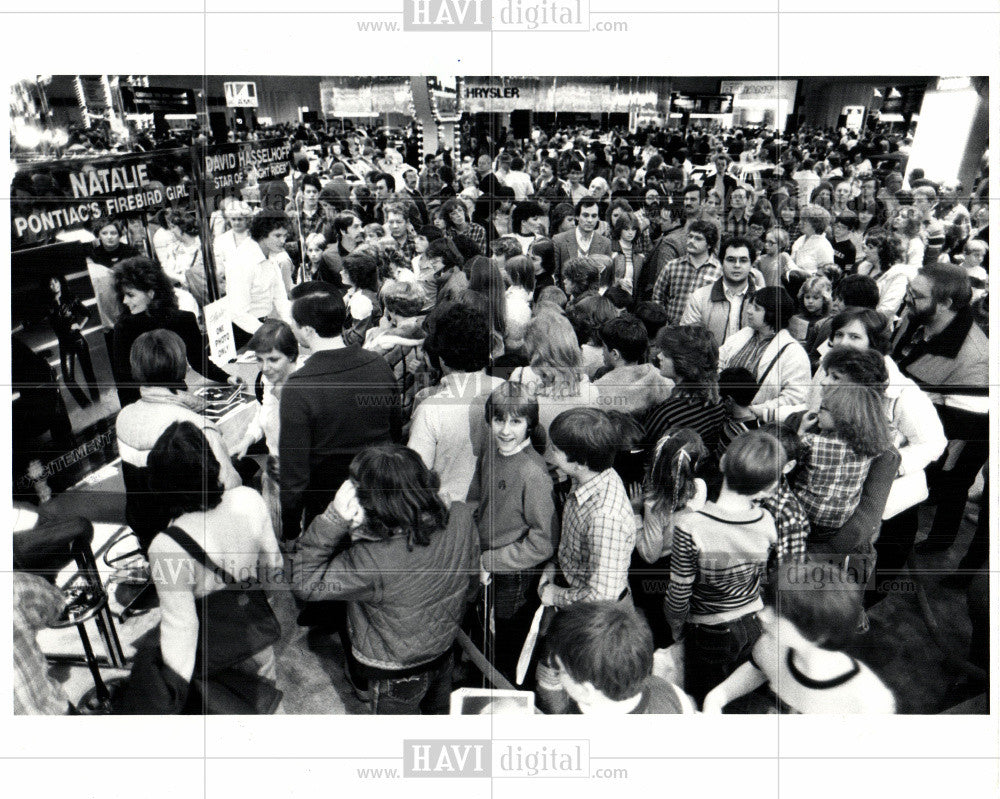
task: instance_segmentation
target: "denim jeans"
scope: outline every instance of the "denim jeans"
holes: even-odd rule
[[[450,653],[439,664],[427,670],[405,676],[394,677],[386,676],[369,678],[369,708],[374,715],[398,715],[447,714],[449,710],[452,681],[452,661]]]
[[[685,689],[700,705],[707,693],[727,678],[735,669],[749,658],[753,646],[761,634],[761,626],[754,612],[719,625],[686,624],[685,629]]]
[[[539,603],[537,592],[538,574],[533,569],[509,573],[497,572],[492,574],[492,582],[488,589],[493,610],[494,632],[492,636],[487,635],[487,648],[485,653],[494,666],[513,684],[516,676],[516,665],[532,622],[534,613]]]

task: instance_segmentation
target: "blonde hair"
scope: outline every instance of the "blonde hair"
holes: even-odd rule
[[[575,332],[569,320],[560,313],[541,306],[528,326],[524,344],[529,354],[531,368],[541,379],[540,389],[548,389],[557,385],[571,387],[570,393],[575,394],[579,385],[583,362],[581,349]]]
[[[832,286],[831,282],[827,277],[820,275],[814,275],[803,282],[797,295],[800,307],[804,310],[803,304],[804,298],[807,293],[817,294],[823,299],[823,304],[822,315],[828,314],[832,300]]]
[[[311,247],[316,246],[323,249],[327,243],[325,236],[321,233],[315,232],[308,235],[305,240],[305,246],[307,250]]]

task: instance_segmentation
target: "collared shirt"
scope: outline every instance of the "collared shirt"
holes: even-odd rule
[[[817,434],[803,434],[802,439],[806,447],[807,453],[795,477],[793,487],[797,497],[812,526],[833,531],[843,526],[854,512],[860,501],[863,484],[868,474],[872,458],[855,452],[847,443],[839,439]]]
[[[810,529],[809,520],[797,498],[788,485],[786,480],[782,475],[773,494],[761,500],[759,504],[769,512],[774,519],[777,536],[776,554],[779,562],[794,562],[803,560],[806,552],[806,542]]]
[[[276,257],[265,258],[258,247],[262,260],[255,263],[246,258],[227,265],[227,297],[234,324],[248,333],[255,333],[263,317],[275,314],[286,320],[290,318],[290,304],[281,271],[280,258]]]
[[[464,236],[474,243],[479,249],[482,254],[488,254],[487,243],[487,236],[485,228],[477,223],[474,222],[469,224],[464,233],[460,234]]]
[[[224,280],[231,266],[237,263],[255,264],[265,259],[263,252],[257,242],[248,235],[241,242],[237,243],[234,231],[230,230],[213,239],[213,252],[215,259],[216,273],[220,280]]]
[[[748,227],[748,219],[746,209],[739,212],[733,211],[725,216],[723,226],[723,236],[746,236]]]
[[[618,600],[627,586],[628,569],[636,538],[635,518],[621,478],[613,469],[608,469],[572,490],[564,508],[561,539],[558,552],[558,563],[569,587],[557,590],[557,605],[563,607],[582,601]]]
[[[402,243],[391,236],[387,236],[386,242],[394,245],[403,253],[407,260],[411,260],[416,255],[415,244],[415,236],[407,232]]]
[[[597,235],[596,229],[587,240],[581,235],[581,231],[578,226],[575,230],[575,240],[577,245],[578,257],[587,257]]]
[[[655,280],[652,296],[652,300],[664,306],[667,312],[669,324],[678,324],[686,306],[690,294],[696,289],[712,283],[722,275],[722,267],[715,257],[711,256],[699,267],[690,262],[689,256],[685,256],[667,262]]]
[[[735,289],[727,288],[723,283],[723,292],[725,297],[729,303],[729,313],[725,332],[723,337],[723,341],[731,334],[742,328],[741,319],[745,296],[749,293],[749,279],[741,288]]]

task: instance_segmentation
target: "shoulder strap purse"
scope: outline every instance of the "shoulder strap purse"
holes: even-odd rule
[[[212,560],[197,542],[177,526],[170,526],[162,532],[178,544],[207,571],[221,579],[225,584],[224,588],[208,594],[195,601],[200,627],[199,645],[195,673],[200,673],[203,668],[208,674],[231,667],[262,651],[279,640],[281,632],[280,625],[261,587],[248,587],[249,580],[240,581]]]
[[[764,383],[764,382],[772,369],[778,361],[783,353],[791,345],[791,341],[783,346],[769,364],[762,375],[757,379],[757,390],[759,392]]]

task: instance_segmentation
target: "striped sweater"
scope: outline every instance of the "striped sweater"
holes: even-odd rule
[[[771,549],[775,546],[777,538],[773,519],[767,511],[757,507],[735,513],[708,501],[702,510],[681,516],[676,520],[671,560],[671,574],[666,603],[667,619],[710,625],[721,624],[757,611],[763,607],[759,592],[761,578]]]

